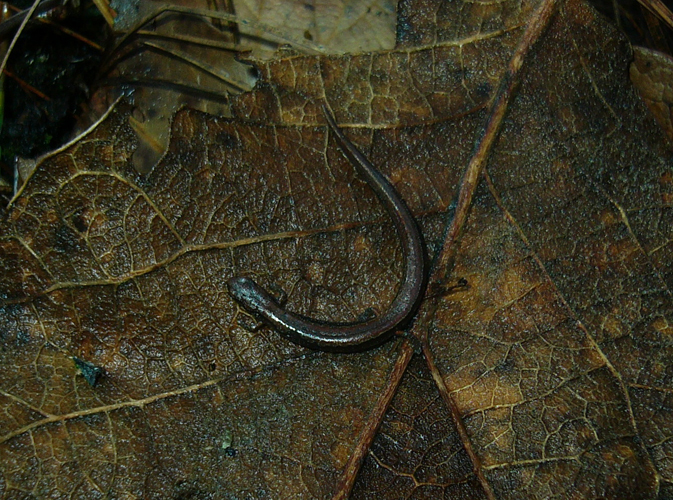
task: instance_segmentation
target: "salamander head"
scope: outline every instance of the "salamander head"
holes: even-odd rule
[[[275,303],[272,297],[252,279],[247,277],[232,277],[227,282],[229,294],[247,310],[252,313],[260,313],[269,307],[269,305]]]

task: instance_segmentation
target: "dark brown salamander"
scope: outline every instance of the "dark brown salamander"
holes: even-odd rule
[[[393,220],[402,245],[405,264],[403,280],[396,297],[385,314],[363,322],[345,324],[320,322],[291,313],[279,305],[269,293],[250,278],[237,276],[228,280],[229,293],[247,310],[267,323],[292,342],[316,350],[339,352],[355,352],[373,347],[385,341],[394,333],[395,329],[409,319],[419,306],[426,283],[426,264],[422,237],[413,215],[392,185],[342,133],[328,109],[323,105],[323,110],[330,128],[344,154],[365,178],[380,200]]]

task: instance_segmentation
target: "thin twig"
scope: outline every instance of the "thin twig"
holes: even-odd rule
[[[660,18],[669,28],[673,28],[673,14],[669,8],[660,0],[637,0],[641,5],[652,13]]]
[[[168,5],[164,5],[156,11],[136,23],[133,28],[128,31],[121,37],[110,51],[110,55],[106,61],[102,65],[101,73],[105,74],[108,70],[112,56],[123,46],[130,37],[134,35],[146,25],[166,13],[172,13],[183,14],[189,16],[221,20],[250,27],[261,31],[272,40],[275,38],[277,43],[281,44],[285,43],[295,48],[310,54],[321,54],[325,53],[325,49],[322,45],[314,44],[305,40],[299,40],[286,34],[282,33],[275,27],[256,21],[252,21],[244,19],[239,19],[236,15],[225,12],[216,11],[205,9],[197,9],[179,6]]]
[[[31,18],[40,3],[40,0],[35,0],[31,8],[28,12],[24,18],[22,23],[14,36],[10,45],[0,66],[0,73],[4,72],[9,57],[18,39],[28,22]]]
[[[27,92],[35,95],[44,100],[49,101],[53,100],[50,97],[31,85],[23,80],[6,68],[3,73],[3,74],[14,80],[17,84]]]
[[[171,49],[155,43],[146,41],[142,44],[147,46],[163,54],[177,58],[187,63],[232,87],[238,91],[243,92],[249,90],[249,86],[242,82],[235,79],[228,75],[221,74],[215,66],[200,62],[190,57],[187,53]]]
[[[88,39],[82,35],[59,24],[54,22],[49,19],[43,18],[38,18],[37,20],[44,24],[52,26],[67,35],[68,35],[100,52],[104,52],[104,47]]]
[[[0,38],[4,38],[19,26],[26,17],[29,9],[24,10],[20,10],[12,6],[9,6],[10,9],[16,11],[17,13],[8,19],[0,23]],[[44,0],[39,3],[36,12],[32,15],[43,13],[59,6],[61,0]]]
[[[240,53],[241,49],[241,45],[231,42],[224,42],[212,40],[200,37],[196,37],[185,35],[166,34],[142,30],[135,33],[140,37],[145,38],[152,38],[164,40],[171,42],[183,42],[187,44],[194,45],[226,51]]]

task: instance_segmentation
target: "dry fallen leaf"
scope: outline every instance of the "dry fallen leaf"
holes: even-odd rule
[[[671,148],[627,81],[631,47],[580,1],[503,4],[427,2],[398,5],[398,45],[394,51],[329,57],[289,55],[259,65],[262,84],[232,100],[233,120],[186,110],[175,116],[168,153],[150,173],[142,176],[130,165],[135,143],[123,103],[90,133],[42,162],[17,196],[0,226],[0,336],[1,354],[0,495],[4,498],[345,498],[465,498],[668,498],[673,496],[671,393],[671,210],[673,178]],[[319,107],[325,98],[347,133],[394,183],[422,225],[433,267],[430,288],[408,336],[361,354],[338,355],[310,352],[289,343],[267,328],[251,332],[238,324],[244,314],[226,293],[226,278],[246,273],[288,292],[288,309],[322,319],[350,320],[372,305],[382,311],[395,295],[401,267],[398,242],[384,211],[327,134]],[[74,360],[105,370],[94,385],[78,374]]]

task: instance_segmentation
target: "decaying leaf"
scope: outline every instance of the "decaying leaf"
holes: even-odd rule
[[[353,498],[668,498],[673,496],[671,393],[671,211],[673,179],[671,148],[627,81],[631,48],[586,5],[576,0],[535,3],[452,3],[428,0],[398,5],[398,43],[395,50],[339,56],[286,55],[258,65],[262,83],[232,100],[233,118],[217,118],[186,109],[174,117],[169,151],[148,175],[139,174],[129,162],[136,142],[126,119],[131,107],[121,103],[98,127],[38,165],[0,224],[0,405],[0,496],[46,498],[346,498],[352,491]],[[384,210],[327,133],[319,106],[327,100],[344,130],[395,185],[421,224],[433,265],[428,292],[409,334],[366,353],[337,355],[306,351],[265,328],[251,332],[238,324],[244,313],[226,293],[226,279],[243,273],[288,292],[288,309],[321,319],[348,321],[370,306],[383,310],[394,297],[402,266],[399,245]],[[76,372],[73,356],[105,371],[93,387]]]
[[[673,128],[671,107],[673,100],[672,80],[671,75],[673,64],[672,58],[658,52],[640,47],[634,47],[634,61],[630,67],[630,74],[631,80],[637,89],[662,128],[667,132],[669,139],[673,139]]]

